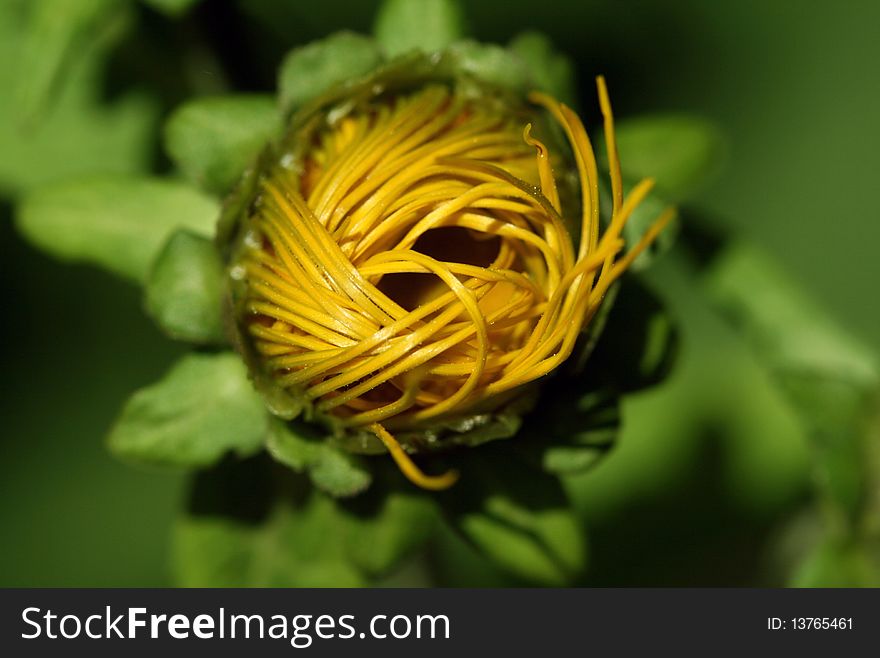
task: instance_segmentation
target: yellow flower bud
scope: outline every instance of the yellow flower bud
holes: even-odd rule
[[[369,93],[293,120],[298,127],[292,147],[263,174],[245,220],[233,267],[240,284],[238,325],[242,336],[273,385],[308,404],[312,412],[352,431],[368,432],[382,442],[411,480],[426,488],[443,488],[454,482],[454,473],[432,478],[419,471],[406,454],[420,448],[416,441],[401,446],[392,434],[491,410],[509,402],[569,358],[579,335],[594,317],[609,287],[673,216],[665,212],[641,240],[627,250],[621,235],[625,222],[652,186],[644,180],[624,199],[610,104],[603,79],[597,79],[611,169],[612,217],[601,230],[597,164],[587,133],[573,110],[538,92],[520,104],[439,81],[391,91],[376,84]],[[569,141],[579,182],[579,209],[563,208],[566,163],[532,127],[549,114]]]

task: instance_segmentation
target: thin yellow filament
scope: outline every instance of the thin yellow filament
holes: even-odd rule
[[[581,183],[581,241],[576,249],[561,217],[562,209],[550,150],[532,134],[532,128],[459,96],[443,85],[430,85],[410,95],[376,100],[319,131],[300,168],[275,167],[264,184],[249,221],[249,239],[241,262],[248,284],[246,329],[277,383],[350,426],[374,433],[410,481],[429,490],[450,487],[458,475],[429,476],[420,471],[388,429],[412,429],[504,402],[521,386],[551,372],[571,354],[578,336],[594,315],[608,289],[672,218],[674,211],[668,209],[626,254],[621,232],[629,216],[650,191],[652,181],[642,181],[625,199],[611,108],[603,78],[596,79],[606,136],[613,199],[611,219],[600,236],[598,165],[586,131],[577,114],[545,94],[531,94],[530,101],[545,108],[569,137]]]
[[[381,424],[375,423],[368,427],[383,443],[400,469],[411,482],[425,489],[432,490],[443,490],[452,486],[458,479],[458,471],[451,470],[439,476],[430,476],[423,473],[414,463],[406,452],[388,431]]]

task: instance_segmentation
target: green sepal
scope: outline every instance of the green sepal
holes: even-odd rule
[[[420,51],[428,53],[439,51],[462,38],[465,34],[463,13],[459,4],[453,0],[385,0],[378,12],[374,28],[375,37],[387,56],[392,57],[414,51]]]
[[[222,344],[225,340],[222,313],[223,299],[225,287],[225,269],[213,241],[184,229],[173,234],[157,257],[145,284],[145,307],[147,312],[164,332],[174,339],[201,344]]]
[[[529,71],[524,62],[509,50],[497,45],[466,40],[454,43],[446,49],[445,54],[460,73],[477,78],[485,82],[523,95],[529,91],[530,83]]]
[[[260,396],[255,392],[239,357],[229,351],[215,354],[192,354],[182,357],[159,382],[134,393],[124,406],[108,437],[108,448],[119,458],[143,463],[193,467],[213,464],[230,451],[245,456],[260,450],[266,440],[268,415]]]
[[[354,496],[368,488],[372,480],[372,476],[362,459],[350,453],[341,451],[329,442],[327,436],[321,433],[318,427],[299,421],[283,422],[274,418],[270,425],[267,444],[267,448],[271,456],[279,462],[300,473],[307,473],[316,487],[336,497]]]
[[[531,89],[547,93],[559,101],[574,107],[577,101],[576,83],[573,65],[568,57],[555,50],[549,38],[537,31],[528,31],[516,36],[508,45],[511,52],[523,62],[527,70]]]
[[[187,102],[174,111],[164,127],[164,149],[186,177],[207,191],[219,195],[227,192],[268,141],[281,132],[281,118],[273,97],[258,94],[201,98]]]
[[[450,524],[476,548],[504,570],[535,584],[558,586],[569,584],[584,570],[587,549],[584,529],[575,515],[557,478],[543,473],[520,459],[506,446],[487,446],[469,453],[461,462],[461,478],[454,488],[439,497],[444,512]]]
[[[285,57],[280,67],[278,77],[278,96],[282,111],[286,115],[334,87],[355,81],[374,70],[382,62],[382,56],[376,44],[370,38],[343,30],[324,39],[290,51]]]
[[[212,236],[218,213],[217,202],[181,183],[157,179],[104,176],[97,176],[43,187],[25,196],[17,210],[17,228],[30,242],[59,259],[98,265],[114,273],[138,282],[144,281],[157,254],[173,232],[185,227],[200,235]]]

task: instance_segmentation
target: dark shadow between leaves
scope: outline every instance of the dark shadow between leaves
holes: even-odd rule
[[[309,484],[307,479],[274,462],[265,452],[244,460],[228,455],[218,464],[208,469],[199,471],[195,476],[191,488],[186,512],[192,516],[221,516],[243,524],[257,526],[265,521],[280,498],[287,498],[294,504],[301,504],[308,494]]]

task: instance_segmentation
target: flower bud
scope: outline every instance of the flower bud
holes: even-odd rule
[[[414,482],[433,489],[449,485],[453,477],[432,478],[419,472],[406,454],[443,445],[449,432],[436,431],[526,399],[535,383],[565,362],[598,309],[608,288],[672,216],[666,212],[639,242],[626,250],[621,232],[627,219],[652,186],[650,180],[638,184],[625,200],[613,134],[613,120],[603,79],[597,79],[611,169],[612,215],[604,226],[600,223],[598,170],[586,129],[572,110],[541,93],[522,98],[434,66],[428,73],[412,64],[387,69],[358,84],[350,84],[295,114],[281,146],[264,156],[262,168],[251,178],[252,196],[234,226],[230,251],[234,315],[240,344],[260,385],[280,415],[292,416],[302,406],[308,419],[326,424],[347,448],[368,453],[385,446]]]

